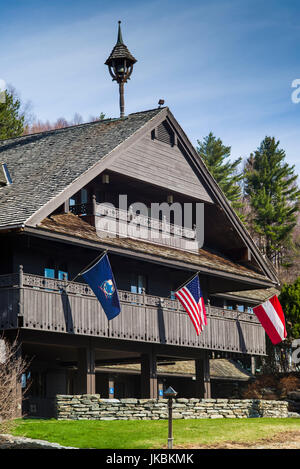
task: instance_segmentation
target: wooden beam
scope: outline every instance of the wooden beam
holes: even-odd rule
[[[210,375],[209,360],[209,356],[207,352],[204,352],[202,359],[195,360],[196,378],[196,389],[197,397],[202,398],[211,398],[211,390]]]
[[[78,394],[95,394],[96,390],[95,379],[95,351],[89,347],[87,348],[82,348],[78,349],[78,368],[77,391]]]
[[[141,360],[141,397],[144,398],[157,399],[158,395],[157,370],[157,359],[156,354],[152,352],[153,353],[143,354]]]

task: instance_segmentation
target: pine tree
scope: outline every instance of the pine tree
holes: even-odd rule
[[[239,158],[233,162],[229,160],[231,152],[231,146],[225,146],[220,138],[217,139],[211,131],[208,136],[206,136],[202,142],[198,140],[197,142],[199,146],[196,149],[199,155],[204,161],[209,170],[221,188],[225,195],[229,200],[234,209],[238,212],[242,208],[242,204],[241,200],[242,196],[242,190],[240,185],[243,175],[238,172],[238,167],[243,158]]]
[[[287,339],[289,342],[295,339],[300,338],[300,277],[298,277],[293,284],[283,284],[280,294],[279,299],[284,311],[286,322],[287,333],[288,335]]]
[[[279,141],[276,142],[274,137],[265,137],[260,146],[248,159],[245,167],[244,188],[245,194],[248,199],[252,213],[252,227],[255,233],[261,237],[266,256],[272,261],[281,250],[291,242],[291,238],[292,232],[297,223],[297,212],[299,208],[299,204],[300,192],[296,184],[297,176],[294,172],[294,166],[290,166],[285,161],[285,151],[279,148]]]
[[[25,118],[24,114],[21,110],[21,103],[19,99],[15,94],[14,90],[7,91],[6,89],[4,102],[0,102],[0,140],[10,138],[14,138],[19,136],[23,134],[25,122]]]

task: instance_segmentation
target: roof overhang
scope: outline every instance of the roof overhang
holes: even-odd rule
[[[267,279],[251,277],[244,274],[237,274],[223,270],[215,269],[193,263],[177,259],[170,259],[151,252],[147,252],[122,246],[112,245],[102,240],[97,241],[85,239],[69,234],[55,232],[41,227],[30,227],[26,226],[22,232],[26,234],[44,239],[70,244],[81,247],[98,251],[105,250],[112,254],[141,260],[191,272],[198,272],[203,275],[216,279],[221,279],[225,289],[218,292],[229,291],[228,285],[230,285],[232,291],[237,290],[263,289],[273,287],[274,283]]]

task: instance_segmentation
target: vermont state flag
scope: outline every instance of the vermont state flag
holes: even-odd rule
[[[81,274],[91,288],[101,304],[108,319],[110,320],[117,316],[121,311],[117,288],[110,264],[107,254],[104,254],[92,267],[81,273]]]

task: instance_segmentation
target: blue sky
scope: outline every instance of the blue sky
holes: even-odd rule
[[[257,148],[266,135],[274,136],[286,152],[288,164],[294,164],[300,174],[300,104],[292,102],[292,81],[300,77],[299,28],[299,1],[287,0],[171,0],[122,1],[82,0],[53,0],[49,1],[25,0],[0,1],[0,37],[1,43],[0,78],[16,88],[24,102],[31,101],[33,112],[38,119],[55,121],[59,116],[71,120],[77,111],[86,120],[103,112],[109,117],[118,117],[118,88],[112,81],[104,64],[116,41],[118,19],[122,20],[123,40],[138,61],[130,81],[125,87],[125,113],[155,108],[162,97],[194,145],[211,131],[232,147],[232,158],[246,157]]]

